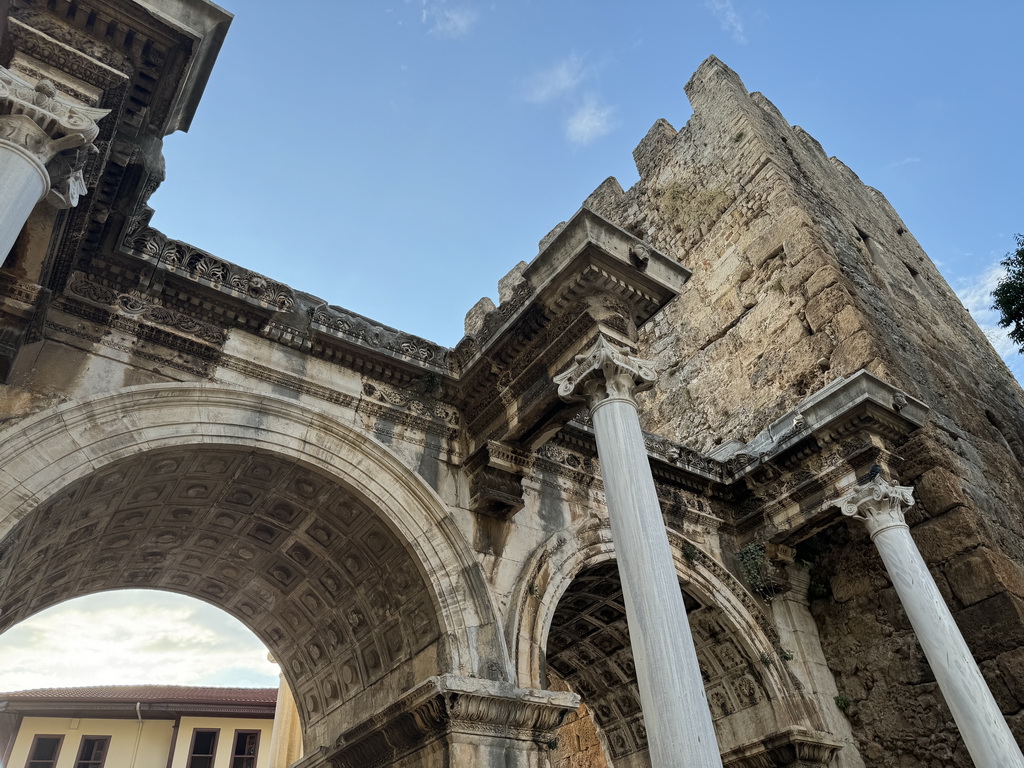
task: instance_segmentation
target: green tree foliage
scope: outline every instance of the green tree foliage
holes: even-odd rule
[[[1008,272],[1000,281],[992,294],[994,301],[993,308],[1000,312],[1000,326],[1009,328],[1008,335],[1020,348],[1020,352],[1024,352],[1024,235],[1018,233],[1015,237],[1017,245],[1016,250],[1008,253],[1002,264]]]

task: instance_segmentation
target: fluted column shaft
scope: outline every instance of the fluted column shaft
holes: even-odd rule
[[[629,631],[653,768],[720,768],[722,764],[703,683],[642,434],[634,393],[653,384],[654,374],[648,363],[628,356],[611,346],[602,336],[587,354],[578,356],[574,367],[555,378],[562,399],[586,399],[592,416],[616,555],[625,601]]]
[[[905,522],[904,509],[914,503],[912,488],[892,485],[878,477],[868,485],[858,489],[836,502],[844,514],[864,521],[935,676],[937,682],[959,728],[965,744],[977,768],[1024,768],[1024,758],[970,651],[916,545]]]

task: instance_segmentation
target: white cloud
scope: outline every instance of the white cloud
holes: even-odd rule
[[[479,13],[474,9],[466,6],[458,7],[449,7],[444,3],[429,5],[424,1],[421,17],[422,22],[429,25],[428,33],[442,38],[457,39],[467,36],[479,20]]]
[[[595,98],[588,98],[569,118],[565,127],[567,139],[575,145],[586,145],[607,134],[611,131],[614,111],[612,107],[599,103]]]
[[[705,5],[717,18],[723,30],[729,33],[735,42],[742,44],[747,42],[741,17],[732,4],[731,0],[706,0]]]
[[[918,157],[906,157],[901,160],[890,163],[885,167],[889,169],[893,169],[910,165],[921,163],[922,159]]]
[[[999,315],[998,311],[992,308],[993,300],[991,294],[1005,273],[1005,268],[997,262],[990,265],[979,274],[957,280],[955,286],[955,290],[960,300],[969,311],[1000,356],[1009,364],[1017,363],[1017,345],[1009,338],[1007,330],[998,325]]]
[[[583,60],[576,53],[570,53],[566,58],[547,69],[535,73],[524,83],[524,96],[529,102],[540,103],[549,102],[575,89],[584,79]]]
[[[47,687],[158,683],[182,685],[277,686],[277,667],[266,660],[267,649],[240,622],[218,609],[194,599],[168,593],[135,590],[100,594],[72,600],[41,613],[21,623],[0,636],[0,691]]]

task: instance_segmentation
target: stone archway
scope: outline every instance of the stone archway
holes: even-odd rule
[[[518,596],[519,628],[516,646],[520,680],[536,673],[540,687],[555,680],[580,694],[586,707],[581,712],[591,721],[576,732],[591,731],[601,744],[600,755],[593,748],[588,767],[640,768],[649,764],[621,587],[607,523],[593,521],[572,539],[555,537],[534,559],[525,581],[532,586]],[[780,648],[774,627],[740,583],[714,559],[673,531],[668,532],[720,748],[728,766],[761,765],[770,752],[772,761],[763,765],[791,765],[782,754],[810,754],[821,736],[820,718],[811,703],[801,692],[795,676],[786,669],[786,652]],[[837,746],[825,738],[820,752],[829,758]],[[571,751],[557,756],[575,765]]]
[[[500,643],[485,647],[495,624],[486,590],[474,588],[475,567],[442,502],[420,479],[371,439],[299,404],[266,396],[197,385],[162,385],[128,390],[44,412],[0,433],[0,629],[66,598],[117,587],[152,587],[190,594],[222,607],[245,622],[277,655],[296,695],[310,747],[324,745],[357,716],[354,703],[362,698],[362,715],[403,692],[425,675],[450,672],[472,676],[504,659]]]

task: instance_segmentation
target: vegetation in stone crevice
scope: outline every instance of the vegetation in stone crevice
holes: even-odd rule
[[[693,564],[697,559],[698,555],[698,551],[695,545],[690,542],[686,542],[682,549],[682,554],[684,558],[688,563]]]
[[[736,553],[737,558],[742,575],[750,588],[767,602],[771,602],[777,592],[775,580],[777,569],[768,559],[765,546],[757,542],[751,542]]]

